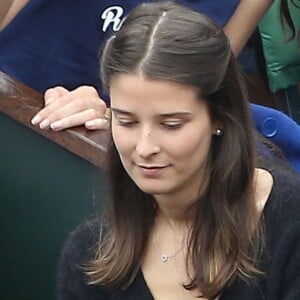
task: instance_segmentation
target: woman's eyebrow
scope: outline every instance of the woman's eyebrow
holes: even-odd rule
[[[192,112],[184,111],[177,111],[173,112],[160,114],[161,117],[180,117],[185,116],[192,115]]]
[[[192,112],[186,111],[173,111],[175,112],[162,113],[157,116],[160,117],[167,118],[176,117],[184,117],[192,115]],[[131,116],[135,115],[135,114],[131,112],[124,109],[122,109],[111,107],[111,110],[113,113],[120,114],[133,115]]]
[[[122,114],[126,114],[133,115],[133,113],[125,110],[111,107],[112,108],[110,108],[112,112]]]

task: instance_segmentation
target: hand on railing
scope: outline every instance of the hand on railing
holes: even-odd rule
[[[105,129],[108,127],[110,112],[105,103],[99,96],[95,88],[88,86],[82,86],[74,90],[70,91],[63,87],[57,86],[58,87],[51,88],[46,91],[44,97],[45,107],[35,115],[31,121],[33,125],[37,125],[42,129],[47,129],[51,128],[52,130],[57,131],[76,126],[83,125],[88,129],[94,130],[97,129]]]

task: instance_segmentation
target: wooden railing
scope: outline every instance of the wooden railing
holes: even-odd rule
[[[82,126],[60,132],[55,132],[51,130],[42,130],[37,126],[33,126],[30,121],[33,116],[43,107],[44,103],[42,95],[25,85],[1,72],[0,73],[0,111],[19,122],[25,126],[40,134],[56,143],[75,154],[79,156],[98,167],[102,169],[105,168],[105,157],[108,141],[108,134],[106,130],[88,131]]]
[[[82,127],[56,132],[49,130],[42,130],[37,126],[31,125],[31,119],[43,106],[43,96],[23,84],[0,72],[0,195],[1,199],[0,222],[0,253],[6,258],[0,268],[6,275],[1,283],[0,294],[0,299],[13,299],[50,300],[55,299],[56,273],[60,252],[64,242],[70,232],[80,223],[101,214],[107,198],[105,175],[105,166],[107,146],[109,136],[107,131],[88,131]]]

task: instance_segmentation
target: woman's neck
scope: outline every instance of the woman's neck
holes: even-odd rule
[[[156,218],[156,226],[164,228],[167,228],[174,233],[176,232],[178,233],[182,232],[186,232],[187,228],[189,228],[193,222],[193,219],[195,214],[195,210],[191,206],[189,209],[185,207],[181,209],[177,207],[172,207],[167,209],[165,208],[161,209],[159,206]]]

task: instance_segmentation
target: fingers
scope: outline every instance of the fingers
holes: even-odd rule
[[[104,102],[99,96],[97,92],[93,87],[83,86],[71,91],[69,91],[62,87],[57,87],[49,89],[45,92],[45,107],[35,115],[31,121],[32,125],[37,125],[42,129],[48,129],[50,128],[56,131],[79,125],[84,125],[89,129],[102,129],[107,127],[107,122],[110,111]]]
[[[63,118],[58,121],[54,122],[49,125],[52,130],[57,131],[76,126],[84,124],[87,122],[90,122],[95,121],[97,125],[90,128],[86,127],[89,129],[102,129],[106,128],[107,119],[101,119],[101,118],[100,114],[96,111],[92,109],[90,109],[77,113],[73,114],[67,117]],[[85,121],[88,120],[90,121]]]
[[[85,127],[90,130],[108,129],[110,122],[110,109],[107,109],[105,115],[104,113],[104,117],[91,120],[85,122]]]
[[[109,120],[101,118],[102,119],[98,118],[98,119],[91,120],[86,122],[85,125],[86,128],[90,130],[96,130],[105,129],[109,128]]]
[[[59,104],[58,100],[59,100],[64,96],[68,94],[69,92],[68,90],[60,86],[56,86],[58,87],[51,88],[45,91],[44,98],[45,105],[46,107],[55,102],[57,102],[57,103],[56,107],[54,104],[51,108],[45,109],[43,109],[36,114],[32,119],[31,121],[32,125],[37,125],[41,123],[47,116],[57,108]]]
[[[51,88],[47,90],[46,91],[44,95],[44,99],[45,105],[46,106],[52,103],[60,97],[64,96],[65,95],[69,92],[66,88],[59,86],[55,86],[57,87]]]
[[[77,108],[73,106],[75,105],[70,104],[71,98],[70,100],[69,94],[65,94],[67,95],[60,97],[56,100],[53,99],[55,98],[50,98],[51,103],[46,106],[34,116],[31,122],[34,126],[39,124],[41,129],[47,129],[51,123],[65,117],[75,113]]]

